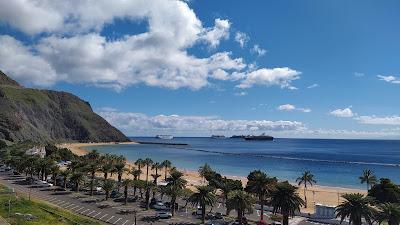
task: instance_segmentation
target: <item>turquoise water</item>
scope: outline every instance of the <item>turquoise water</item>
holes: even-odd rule
[[[400,184],[400,141],[378,140],[339,140],[317,139],[276,139],[272,142],[265,141],[247,141],[240,139],[183,138],[175,138],[165,142],[186,143],[188,146],[145,145],[114,145],[87,147],[88,150],[95,149],[102,153],[111,153],[125,156],[129,161],[148,157],[156,161],[170,160],[176,167],[197,171],[199,167],[205,163],[209,163],[216,171],[227,175],[246,176],[251,170],[258,169],[265,171],[271,176],[275,176],[280,179],[286,179],[293,182],[304,170],[310,170],[315,176],[319,185],[325,185],[342,187],[365,188],[365,185],[360,184],[358,178],[361,174],[363,169],[372,169],[378,177],[387,177]],[[148,141],[162,141],[154,138],[132,138],[133,140]]]

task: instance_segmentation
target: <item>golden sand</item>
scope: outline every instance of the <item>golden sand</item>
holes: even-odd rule
[[[306,193],[308,201],[308,207],[301,210],[304,212],[314,212],[314,208],[315,204],[322,204],[331,206],[335,206],[343,201],[342,194],[349,193],[357,193],[366,194],[366,190],[346,188],[326,186],[315,185],[311,187],[308,187]],[[59,144],[58,147],[68,148],[75,154],[80,156],[85,155],[88,151],[84,148],[89,146],[110,145],[117,144],[112,142],[107,143],[71,143]],[[185,179],[188,181],[188,188],[193,189],[197,186],[204,184],[202,179],[199,175],[197,171],[192,171],[184,169],[180,169],[184,174]],[[246,177],[232,176],[225,176],[231,179],[241,180],[244,186],[247,182]],[[131,169],[135,166],[133,161],[127,161],[127,168]],[[299,190],[300,197],[304,197],[304,189],[300,185]],[[141,175],[141,179],[145,179],[146,175],[145,169],[141,169],[143,170],[143,174]],[[162,175],[161,179],[165,178],[164,177],[164,170],[160,170],[158,174]],[[123,143],[117,143],[120,144],[138,144],[135,142],[125,142]],[[129,175],[124,175],[124,177],[133,178]],[[155,172],[153,171],[149,171],[149,175]],[[116,179],[116,174],[114,174],[112,178]],[[151,180],[151,177],[148,178]]]

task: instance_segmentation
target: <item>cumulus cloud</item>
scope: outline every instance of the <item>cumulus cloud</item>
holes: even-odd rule
[[[376,116],[372,115],[374,116],[360,116],[355,119],[359,121],[358,122],[363,124],[382,125],[400,125],[400,116],[394,116],[380,117]]]
[[[235,93],[236,96],[246,96],[248,93],[244,91],[239,92]]]
[[[272,69],[264,68],[253,71],[247,74],[245,77],[237,87],[240,88],[249,88],[255,85],[271,86],[274,85],[282,87],[280,88],[297,89],[291,85],[291,82],[299,78],[301,72],[285,67],[283,68],[274,68]]]
[[[23,45],[18,41],[11,37],[6,35],[0,36],[0,67],[6,74],[11,73],[15,79],[19,81],[26,85],[30,85],[31,84],[41,86],[46,86],[54,84],[58,79],[56,73],[48,62],[40,56],[33,54]]]
[[[307,113],[311,112],[311,109],[307,108],[299,108],[294,105],[290,104],[283,104],[285,105],[281,105],[277,107],[278,110],[283,111],[293,111],[295,110]]]
[[[129,135],[137,133],[153,133],[162,132],[177,133],[184,132],[209,134],[209,132],[213,132],[220,131],[229,133],[234,132],[269,132],[273,131],[275,132],[290,131],[304,129],[304,124],[297,121],[288,121],[280,120],[276,121],[264,120],[227,120],[213,116],[193,116],[171,115],[159,115],[151,116],[141,113],[123,112],[112,110],[107,110],[101,109],[97,112],[109,122]]]
[[[235,36],[235,40],[238,44],[239,42],[240,47],[243,48],[250,39],[250,38],[246,33],[240,32],[236,32]]]
[[[377,77],[380,78],[378,79],[389,83],[396,84],[400,84],[400,79],[397,77],[393,76],[389,76],[377,75]]]
[[[17,0],[6,2],[0,2],[0,22],[6,23],[30,35],[37,35],[34,44],[28,46],[10,36],[2,36],[1,48],[7,44],[12,43],[3,53],[7,50],[7,57],[0,57],[1,68],[16,80],[48,87],[58,81],[89,84],[101,87],[113,88],[117,91],[136,84],[142,83],[146,85],[175,89],[184,88],[199,89],[209,85],[212,80],[220,80],[238,82],[244,87],[249,87],[253,85],[250,76],[254,76],[250,66],[241,58],[235,58],[231,52],[216,52],[206,57],[198,57],[189,53],[188,49],[198,44],[206,44],[212,48],[217,47],[221,41],[229,38],[229,32],[231,24],[229,20],[216,18],[212,27],[205,27],[185,1],[173,0],[144,0],[126,1],[122,0],[108,1],[98,1],[94,4],[89,0],[72,1],[50,0],[37,1],[31,0]],[[109,39],[101,34],[101,30],[108,24],[112,24],[117,19],[126,19],[132,21],[148,21],[148,30],[140,34],[127,35],[118,39]],[[292,88],[290,84],[292,78],[277,75],[274,79],[264,78],[264,84]],[[16,69],[14,65],[25,65],[26,69]],[[264,70],[281,70],[281,68]]]
[[[258,55],[256,56],[261,56],[265,55],[267,51],[266,50],[261,48],[260,46],[256,44],[256,46],[255,44],[251,50],[252,53]]]
[[[336,117],[352,117],[356,115],[352,112],[352,111],[350,107],[346,107],[348,108],[341,109],[337,109],[330,112],[329,114]]]

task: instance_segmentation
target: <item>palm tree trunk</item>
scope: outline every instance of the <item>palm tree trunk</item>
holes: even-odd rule
[[[122,173],[118,173],[118,182],[120,183],[122,179]]]
[[[289,225],[289,216],[287,215],[283,215],[283,223],[281,224],[285,225]]]
[[[145,195],[146,199],[146,209],[148,210],[149,209],[149,205],[150,193],[150,189],[148,186],[146,189],[146,195],[145,193],[146,197]]]
[[[175,204],[176,198],[174,195],[171,199],[171,213],[173,217],[175,214]]]
[[[304,194],[305,204],[305,208],[307,208],[307,197],[306,193],[307,189],[307,185],[305,182],[304,190]]]
[[[90,196],[93,196],[94,182],[95,174],[93,171],[91,175],[90,191]]]
[[[237,214],[238,220],[240,225],[242,225],[242,223],[243,217],[242,219],[243,215],[243,214],[241,210],[237,210]]]
[[[149,169],[149,165],[147,165],[146,178],[146,182],[148,182]]]
[[[260,216],[260,221],[263,221],[264,219],[264,202],[262,196],[260,199],[260,208],[261,206],[260,211],[261,215]]]
[[[67,185],[67,180],[65,176],[64,178],[64,189],[66,189]]]
[[[165,181],[167,178],[167,167],[164,168],[164,174],[165,172],[164,176],[165,174]]]
[[[206,206],[204,205],[200,206],[202,207],[202,223],[204,224],[205,223],[205,219],[206,215],[205,216],[206,212]]]
[[[104,178],[106,181],[108,177],[108,173],[106,171],[104,174]]]
[[[125,185],[124,192],[125,205],[127,205],[128,199],[128,185]]]
[[[106,199],[105,200],[107,201],[109,197],[109,191],[106,191]]]

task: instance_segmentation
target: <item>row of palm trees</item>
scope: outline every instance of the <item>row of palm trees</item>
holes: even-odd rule
[[[186,188],[187,182],[184,178],[184,174],[173,167],[171,161],[156,162],[149,158],[136,160],[132,168],[127,168],[126,157],[109,154],[100,155],[95,149],[84,156],[73,158],[67,169],[63,170],[58,167],[55,162],[61,158],[55,151],[43,158],[21,154],[10,157],[2,156],[4,161],[19,171],[31,176],[37,175],[38,179],[46,180],[51,174],[55,185],[58,175],[62,176],[64,189],[69,182],[73,184],[73,189],[78,192],[88,178],[91,196],[99,180],[96,175],[100,174],[104,175],[100,183],[107,201],[112,190],[123,188],[124,202],[128,204],[128,190],[133,187],[135,197],[138,190],[148,209],[151,195],[155,196],[157,192],[170,197],[171,213],[175,215],[175,204],[178,199],[186,200],[186,206],[189,202],[194,206],[200,206],[202,213],[202,221],[204,222],[208,207],[213,207],[220,196],[227,210],[226,215],[232,210],[236,210],[238,221],[241,223],[245,214],[252,212],[254,203],[258,203],[261,207],[260,220],[264,222],[264,204],[272,207],[274,213],[281,213],[283,220],[283,225],[287,225],[289,217],[294,215],[303,206],[307,207],[307,199],[306,192],[308,187],[316,183],[314,176],[310,171],[306,171],[295,181],[300,185],[304,186],[304,201],[298,194],[298,187],[292,185],[287,182],[279,182],[275,177],[271,177],[259,170],[251,171],[247,177],[248,183],[243,187],[241,181],[226,178],[217,173],[207,164],[199,167],[199,175],[203,178],[204,182],[202,186],[197,186],[195,193]],[[378,204],[369,196],[364,196],[360,194],[346,194],[342,197],[346,200],[336,208],[336,214],[342,221],[346,218],[355,225],[360,225],[363,218],[368,223],[373,221],[386,222],[390,225],[399,224],[400,218],[400,207],[396,201],[388,202],[382,201]],[[378,182],[372,171],[366,169],[360,179],[361,183],[366,183],[369,191]],[[159,186],[158,181],[163,171],[167,186]],[[381,181],[382,185],[393,187],[387,180]],[[116,182],[112,178],[115,173],[117,176]],[[393,197],[389,199],[400,199],[400,191],[398,198]],[[143,191],[145,191],[145,197],[143,198]],[[153,181],[149,180],[150,175]],[[140,177],[145,174],[145,178]]]

